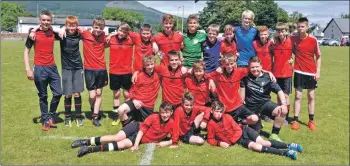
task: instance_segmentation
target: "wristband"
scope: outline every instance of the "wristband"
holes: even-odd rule
[[[285,101],[281,101],[282,104],[285,105],[288,103],[284,100]]]

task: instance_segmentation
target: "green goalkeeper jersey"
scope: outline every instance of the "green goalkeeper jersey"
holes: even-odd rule
[[[188,32],[185,34],[184,35],[183,46],[184,44],[183,53],[182,51],[184,60],[182,63],[182,65],[188,68],[190,68],[194,62],[202,58],[203,51],[202,50],[202,44],[206,39],[207,35],[204,33],[198,32],[198,30],[195,34],[191,34]]]

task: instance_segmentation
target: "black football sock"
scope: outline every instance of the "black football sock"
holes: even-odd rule
[[[279,149],[287,149],[288,147],[288,145],[282,142],[274,140],[270,140],[271,144],[271,148],[272,147]]]
[[[294,116],[294,121],[299,121],[298,118],[298,116]]]
[[[82,105],[82,103],[81,96],[77,97],[74,97],[74,103],[75,101],[74,105],[75,104],[76,117],[81,118],[82,110],[81,111]]]
[[[71,116],[71,107],[72,97],[67,98],[66,96],[64,99],[65,116],[65,118],[70,118]]]
[[[89,145],[96,146],[97,145],[101,145],[100,139],[102,138],[100,137],[92,137],[89,139],[88,140]]]
[[[277,134],[278,135],[280,131],[280,128],[278,128],[274,126],[273,125],[272,132],[273,134]]]
[[[285,150],[277,149],[273,147],[262,146],[262,148],[261,152],[266,153],[268,153],[280,155],[284,155],[288,150]]]
[[[104,144],[97,146],[89,147],[90,151],[90,152],[94,153],[92,152],[100,152],[113,151],[117,151],[119,150],[118,146],[119,145],[115,142],[112,143]]]
[[[313,121],[314,119],[314,114],[309,114],[309,121]]]

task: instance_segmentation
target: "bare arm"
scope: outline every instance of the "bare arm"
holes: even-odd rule
[[[320,78],[320,74],[321,64],[321,56],[319,56],[316,60],[316,65],[317,71],[316,72],[315,79],[317,82]]]
[[[171,139],[167,141],[162,141],[156,144],[158,146],[156,147],[161,147],[170,146],[172,144],[172,140]]]
[[[26,73],[28,79],[30,80],[34,80],[34,77],[32,69],[31,71],[29,59],[30,48],[25,47],[24,54],[24,61]]]
[[[243,102],[244,102],[245,98],[245,88],[242,88],[241,86],[240,91],[240,95]]]
[[[133,147],[131,147],[131,149],[132,151],[137,150],[138,150],[139,144],[144,133],[140,130],[139,130],[136,137],[135,142]]]

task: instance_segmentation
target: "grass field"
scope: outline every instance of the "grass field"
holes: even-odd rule
[[[70,145],[73,137],[90,137],[116,133],[121,127],[111,126],[112,120],[108,118],[101,120],[102,126],[98,128],[93,126],[91,121],[84,121],[84,126],[79,128],[74,125],[70,128],[66,128],[63,123],[59,123],[57,129],[53,129],[48,132],[42,132],[40,124],[34,124],[31,119],[39,115],[39,105],[34,82],[28,81],[25,74],[23,59],[24,41],[1,41],[1,87],[2,91],[1,102],[1,164],[6,165],[23,164],[27,165],[42,164],[72,164],[95,165],[103,164],[114,165],[123,164],[138,165],[145,151],[145,145],[141,145],[141,149],[137,153],[126,150],[121,152],[99,153],[90,154],[81,158],[76,157],[77,149],[71,149]],[[298,153],[298,160],[294,161],[285,157],[253,152],[237,146],[226,149],[210,146],[206,144],[200,147],[182,144],[179,149],[159,148],[155,149],[151,163],[160,165],[171,164],[200,164],[213,165],[219,164],[230,165],[237,164],[241,165],[254,164],[291,164],[295,165],[306,164],[336,164],[349,165],[349,47],[322,47],[322,61],[321,76],[316,93],[316,108],[315,119],[319,130],[312,132],[304,124],[299,131],[292,131],[289,126],[281,129],[280,138],[286,142],[296,142],[302,144],[304,149],[304,153]],[[109,88],[105,88],[101,110],[106,114],[112,110],[112,93]],[[304,95],[301,110],[300,120],[307,123],[307,102],[306,95]],[[60,72],[61,70],[59,48],[59,43],[55,42],[55,59]],[[83,111],[89,113],[88,96],[86,91],[82,94],[83,100]],[[63,98],[59,106],[60,117],[64,118]],[[264,131],[271,132],[271,123],[265,123]],[[31,64],[33,57],[33,49],[31,55]],[[157,100],[157,109],[160,100]],[[51,100],[51,93],[49,99]]]

